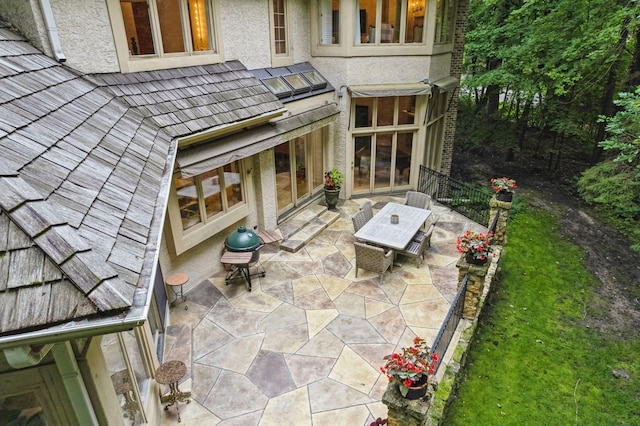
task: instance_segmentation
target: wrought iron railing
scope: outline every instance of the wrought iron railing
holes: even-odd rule
[[[424,166],[420,166],[419,174],[418,191],[429,194],[441,204],[445,205],[476,222],[484,225],[488,223],[490,214],[489,207],[489,202],[491,195],[484,192],[465,183],[456,180],[448,176],[435,171]]]
[[[436,373],[450,343],[453,338],[456,329],[462,317],[464,305],[465,293],[469,275],[467,274],[463,279],[461,284],[439,331],[431,348],[434,353],[438,355],[438,361],[436,365]]]

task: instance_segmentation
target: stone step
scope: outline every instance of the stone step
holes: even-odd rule
[[[294,253],[298,251],[340,217],[339,211],[329,211],[326,206],[316,204],[308,207],[281,225],[279,229],[283,235],[284,239],[280,244],[280,249]]]

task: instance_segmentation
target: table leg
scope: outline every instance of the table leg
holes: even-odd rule
[[[178,403],[181,402],[186,402],[187,404],[191,402],[190,400],[191,392],[181,392],[178,386],[178,382],[174,382],[169,385],[170,389],[170,393],[167,395],[161,397],[161,403],[170,402],[163,409],[168,410],[170,406],[175,405],[178,416],[178,422],[181,422],[181,420]]]

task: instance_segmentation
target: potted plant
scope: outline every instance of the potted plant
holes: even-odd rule
[[[513,195],[513,190],[517,188],[516,181],[507,177],[503,177],[501,178],[491,178],[491,185],[495,192],[496,190],[496,199],[500,201],[511,202]]]
[[[468,230],[465,233],[457,238],[456,248],[458,252],[464,255],[467,262],[473,264],[478,264],[480,265],[486,263],[490,254],[493,250],[491,243],[493,235],[492,233],[485,234],[483,233],[478,233]]]
[[[424,339],[415,336],[412,347],[404,348],[400,352],[385,356],[386,363],[379,369],[388,377],[390,382],[393,381],[397,383],[399,391],[403,397],[410,399],[418,399],[424,396],[427,391],[429,375],[434,374],[438,360],[437,354],[431,352]]]
[[[331,170],[325,173],[325,180],[324,185],[325,197],[328,208],[334,210],[338,202],[338,197],[342,184],[344,180],[344,175],[340,171],[333,167]]]

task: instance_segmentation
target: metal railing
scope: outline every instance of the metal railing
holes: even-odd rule
[[[467,283],[470,275],[466,274],[451,305],[449,310],[431,348],[433,353],[437,354],[438,358],[438,361],[436,365],[436,374],[451,341],[452,340],[456,329],[462,317]]]
[[[489,217],[489,202],[491,195],[486,193],[467,184],[459,181],[421,165],[419,173],[418,191],[426,193],[430,195],[440,203],[449,207],[461,214],[480,224],[487,224]]]

